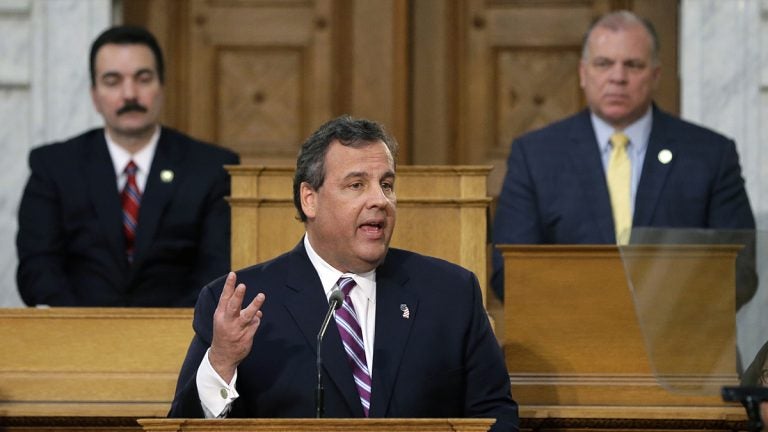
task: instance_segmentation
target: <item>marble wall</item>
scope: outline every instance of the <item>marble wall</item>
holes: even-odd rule
[[[68,137],[86,129],[101,124],[101,119],[92,108],[89,93],[88,50],[93,39],[112,22],[112,0],[0,0],[0,140],[3,156],[0,160],[0,284],[0,306],[6,307],[22,305],[16,290],[15,273],[17,263],[15,247],[16,218],[19,201],[28,174],[27,155],[30,148],[48,142]]]
[[[759,230],[758,268],[761,285],[754,299],[742,309],[737,316],[739,349],[745,362],[752,358],[768,337],[768,261],[768,146],[764,145],[768,137],[768,0],[684,0],[681,4],[681,43],[680,50],[681,116],[716,130],[736,140],[747,188]]]

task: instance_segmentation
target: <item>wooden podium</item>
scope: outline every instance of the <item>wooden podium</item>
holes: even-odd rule
[[[278,431],[305,432],[331,432],[344,431],[367,432],[472,432],[487,431],[495,420],[479,418],[463,419],[434,419],[373,418],[369,419],[216,419],[138,419],[145,432],[182,432],[186,431],[205,432],[221,432],[226,431],[249,432],[274,432]]]
[[[476,273],[485,299],[487,280],[487,212],[491,199],[487,194],[487,176],[491,168],[487,166],[398,166],[395,191],[397,198],[397,219],[391,246],[441,258],[461,265]],[[295,247],[304,233],[304,225],[298,220],[293,201],[293,167],[277,167],[236,165],[227,167],[232,179],[232,188],[230,202],[232,213],[232,268],[238,269],[271,259]]]
[[[737,384],[736,367],[734,289],[737,246],[645,245],[619,247],[613,246],[508,246],[500,246],[505,266],[504,349],[514,397],[521,404],[521,417],[532,419],[558,419],[588,427],[629,419],[710,422],[701,427],[718,429],[711,422],[744,420],[745,414],[741,406],[723,403],[718,395],[702,395],[671,392],[659,382],[685,385],[707,379],[709,388]],[[734,346],[726,353],[702,350],[696,354],[679,349],[673,342],[681,340],[715,346]],[[703,311],[710,311],[703,327],[690,319]],[[632,277],[634,293],[630,289],[626,273]],[[654,425],[644,424],[647,429],[656,429]]]

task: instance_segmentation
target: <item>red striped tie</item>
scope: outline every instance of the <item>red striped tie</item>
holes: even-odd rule
[[[344,305],[335,312],[335,318],[351,368],[365,416],[368,417],[370,405],[371,389],[371,375],[369,371],[362,336],[362,331],[353,305],[349,293],[356,285],[353,279],[348,277],[343,277],[338,281],[338,285],[345,295]]]
[[[137,165],[131,160],[127,165],[124,171],[127,179],[126,183],[121,195],[123,214],[123,227],[126,243],[126,253],[129,263],[133,261],[135,238],[141,198],[141,194],[136,182]]]

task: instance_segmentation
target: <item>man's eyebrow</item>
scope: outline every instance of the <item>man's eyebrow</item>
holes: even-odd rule
[[[360,177],[365,178],[371,177],[370,176],[367,172],[359,171],[348,172],[344,177],[344,179],[349,179],[356,178]]]
[[[155,74],[155,73],[154,69],[150,68],[142,68],[137,70],[131,75],[136,76],[143,74]],[[117,71],[109,70],[111,71],[106,71],[100,75],[101,78],[108,77],[118,76],[122,76],[123,74]]]
[[[347,173],[344,177],[344,179],[360,178],[364,178],[366,179],[372,176],[367,172],[361,171],[352,171],[354,172]],[[395,178],[396,176],[394,171],[386,171],[380,178]]]
[[[106,71],[100,75],[100,78],[117,77],[121,76],[121,74],[119,72],[115,71]]]

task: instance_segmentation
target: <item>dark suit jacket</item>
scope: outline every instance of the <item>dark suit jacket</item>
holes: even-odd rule
[[[122,208],[115,174],[102,129],[94,129],[67,141],[43,146],[32,150],[29,157],[31,172],[20,206],[17,245],[19,261],[17,280],[21,296],[27,305],[45,304],[56,306],[193,306],[201,286],[230,269],[230,210],[224,197],[229,195],[229,177],[222,165],[239,163],[239,157],[230,151],[197,141],[174,130],[163,127],[142,198],[138,224],[134,262],[131,266],[126,259],[122,221]],[[163,182],[160,174],[165,169],[175,173],[171,182]]]
[[[607,244],[616,243],[610,200],[598,146],[588,109],[578,114],[522,136],[513,142],[508,161],[508,168],[499,199],[493,226],[493,244]],[[651,132],[635,201],[633,227],[754,229],[755,223],[745,188],[734,142],[712,131],[666,114],[654,106]],[[499,296],[503,295],[503,261],[498,251],[494,251],[493,288]],[[658,155],[665,148],[674,156],[667,165],[658,161]]]
[[[497,430],[517,430],[517,406],[510,396],[510,383],[503,356],[489,324],[476,278],[471,272],[447,262],[396,249],[390,249],[385,261],[377,270],[376,320],[370,417],[497,417]],[[229,417],[270,417],[283,418],[315,416],[314,390],[316,386],[316,337],[328,305],[320,280],[301,242],[294,250],[271,261],[239,271],[237,280],[247,286],[245,305],[259,292],[264,292],[263,318],[254,338],[252,351],[239,366],[237,387],[240,397],[233,404]],[[196,307],[194,322],[195,335],[183,365],[169,417],[203,417],[195,382],[197,369],[212,340],[212,316],[224,284],[223,278],[204,287]],[[330,325],[322,345],[326,417],[343,418],[364,416],[336,325]],[[401,303],[409,306],[410,318],[402,318]]]

